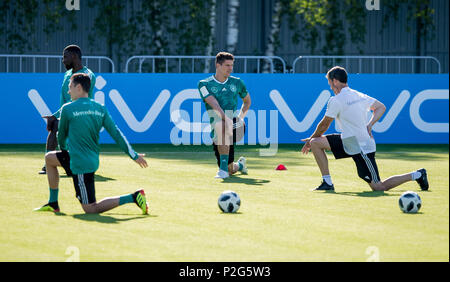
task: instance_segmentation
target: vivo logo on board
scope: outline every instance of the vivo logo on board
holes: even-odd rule
[[[175,93],[169,89],[155,90],[159,92],[153,103],[148,105],[148,109],[142,119],[137,118],[129,105],[119,89],[104,90],[107,83],[103,77],[98,76],[96,86],[97,90],[94,94],[94,99],[101,104],[110,103],[115,107],[129,128],[136,133],[144,133],[150,130],[155,121],[165,107],[169,107],[170,116],[167,121],[171,130],[167,132],[171,143],[175,145],[206,144],[211,144],[209,117],[207,112],[202,110],[202,101],[197,89],[184,89]],[[306,110],[302,112],[294,112],[292,106],[287,103],[282,93],[276,89],[267,89],[267,93],[260,93],[257,99],[270,99],[268,109],[250,109],[246,117],[247,130],[246,139],[246,144],[253,145],[264,145],[277,146],[279,138],[279,129],[280,115],[291,131],[297,133],[306,132],[316,125],[322,111],[326,106],[331,95],[330,91],[325,89],[318,93],[314,102],[310,105],[306,105]],[[416,93],[404,90],[399,93],[395,101],[387,110],[384,116],[373,128],[374,132],[382,133],[388,131],[395,122],[403,109],[407,108],[411,122],[418,130],[427,133],[449,133],[449,122],[427,122],[420,114],[421,105],[425,102],[431,100],[446,100],[448,104],[449,94],[449,89],[426,89]],[[41,116],[52,114],[37,89],[30,89],[27,96]]]

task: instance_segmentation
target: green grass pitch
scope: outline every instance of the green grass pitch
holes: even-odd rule
[[[238,261],[449,261],[449,153],[447,145],[390,146],[378,145],[377,159],[381,178],[412,171],[424,166],[428,171],[431,191],[421,192],[416,182],[410,182],[385,193],[371,192],[369,186],[357,176],[353,161],[349,159],[336,161],[329,155],[331,171],[336,193],[311,192],[322,181],[313,156],[300,154],[300,145],[281,146],[274,157],[260,157],[258,147],[240,146],[236,147],[236,159],[241,155],[247,157],[249,175],[236,175],[225,181],[214,179],[217,168],[212,148],[204,146],[136,145],[136,151],[147,153],[149,168],[142,169],[113,145],[104,145],[96,178],[96,199],[130,193],[141,187],[145,189],[150,205],[150,216],[142,216],[136,205],[132,204],[122,206],[100,215],[85,215],[75,197],[72,179],[62,176],[60,183],[59,201],[61,214],[31,211],[48,200],[48,186],[46,176],[36,174],[43,164],[43,145],[0,145],[0,152],[0,261]],[[238,214],[222,214],[217,205],[218,197],[223,190],[234,190],[241,196],[242,204]],[[418,214],[403,214],[398,207],[398,197],[407,190],[417,191],[422,198],[423,206]],[[288,171],[275,171],[277,164],[285,164]]]

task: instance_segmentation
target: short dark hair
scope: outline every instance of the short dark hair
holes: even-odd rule
[[[336,79],[342,83],[347,83],[348,79],[348,75],[346,70],[345,69],[345,68],[338,66],[336,66],[332,68],[327,72],[326,78],[330,80]]]
[[[72,54],[76,54],[80,60],[82,58],[82,54],[81,49],[79,46],[75,45],[67,45],[69,46],[65,47],[64,52],[66,51],[72,53]]]
[[[91,85],[91,81],[90,76],[84,73],[75,73],[71,78],[72,82],[74,85],[75,86],[79,84],[81,85],[83,90],[87,93],[89,93]]]
[[[216,64],[220,64],[222,65],[225,60],[233,60],[234,62],[234,57],[231,53],[225,52],[219,52],[216,56],[215,62]]]

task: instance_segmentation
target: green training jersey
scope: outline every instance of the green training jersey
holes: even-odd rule
[[[124,152],[134,160],[138,159],[138,155],[133,149],[128,142],[125,137],[115,124],[105,106],[89,98],[80,98],[75,101],[65,104],[61,109],[61,116],[59,124],[57,136],[59,145],[62,150],[68,150],[70,157],[70,168],[74,174],[82,174],[95,172],[99,166],[99,153],[100,149],[99,142],[99,132],[103,126]]]
[[[238,103],[238,97],[243,99],[247,96],[248,92],[243,81],[239,78],[231,76],[223,83],[220,82],[215,79],[214,75],[213,75],[203,80],[199,81],[198,85],[198,89],[201,97],[205,103],[205,107],[209,114],[211,127],[211,137],[214,138],[214,125],[216,121],[221,120],[213,110],[211,106],[205,101],[205,97],[214,96],[220,106],[227,116],[231,119],[239,114],[236,112]]]
[[[65,73],[61,90],[60,103],[60,107],[69,102],[71,102],[71,98],[69,92],[69,88],[70,79],[74,73],[80,73],[88,74],[91,80],[91,86],[88,95],[89,98],[93,98],[93,91],[95,86],[96,80],[95,74],[89,69],[87,67],[83,66],[83,68],[78,71],[77,72],[73,73],[72,69],[69,70]],[[56,118],[57,118],[61,117],[60,116],[61,107],[57,112],[53,114]]]

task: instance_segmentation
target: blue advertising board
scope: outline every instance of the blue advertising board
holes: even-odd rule
[[[211,144],[209,121],[206,110],[197,90],[197,82],[210,74],[103,74],[98,74],[94,95],[95,99],[106,106],[119,127],[131,143]],[[375,98],[385,104],[387,109],[385,114],[373,129],[375,140],[380,143],[427,144],[449,144],[449,75],[413,75],[353,74],[348,77],[350,87]],[[264,145],[280,143],[300,143],[300,139],[310,136],[325,112],[328,99],[333,95],[323,74],[233,74],[243,80],[252,98],[251,108],[246,118],[247,130],[243,143]],[[44,120],[41,116],[55,112],[59,107],[63,74],[8,74],[0,73],[1,99],[0,143],[45,143],[47,134]],[[107,132],[102,131],[100,139],[102,143],[110,143],[114,142]],[[339,132],[334,122],[327,133]]]

